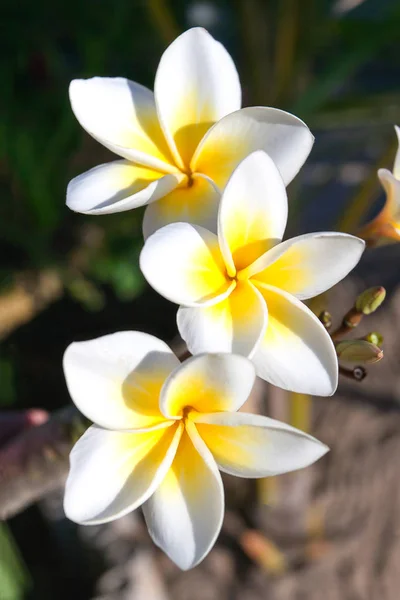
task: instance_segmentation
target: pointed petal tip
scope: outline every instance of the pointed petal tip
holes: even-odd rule
[[[192,431],[184,433],[171,470],[155,492],[143,506],[143,510],[149,533],[155,544],[161,548],[177,566],[183,570],[191,569],[201,562],[214,546],[222,525],[224,510],[224,492],[221,476],[210,452],[195,430],[193,423]]]
[[[283,422],[259,415],[242,412],[234,413],[221,412],[217,413],[196,415],[195,424],[198,432],[212,453],[221,471],[243,478],[257,478],[283,474],[305,468],[317,461],[328,451],[328,447],[317,439],[310,435]]]

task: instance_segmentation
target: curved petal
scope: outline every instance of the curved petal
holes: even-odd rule
[[[184,175],[176,174],[168,174],[163,176],[158,172],[121,160],[98,166],[76,177],[68,183],[67,194],[67,206],[72,210],[79,213],[100,215],[126,211],[155,201],[170,193],[184,179]]]
[[[235,411],[239,409],[247,399],[253,386],[255,378],[255,371],[251,362],[242,356],[231,354],[201,354],[188,359],[169,376],[162,390],[160,398],[160,409],[167,419],[171,419],[184,416],[185,409],[202,412]]]
[[[249,154],[257,150],[263,150],[272,158],[278,169],[286,186],[294,178],[307,158],[311,150],[314,139],[308,127],[299,119],[289,113],[274,108],[258,107],[248,107],[228,115],[215,124],[208,132],[200,143],[196,151],[191,164],[192,171],[208,174],[222,191],[231,174],[240,162]]]
[[[400,127],[396,126],[393,127],[395,127],[395,131],[398,139],[398,143],[399,145],[396,154],[393,167],[393,173],[394,177],[398,180],[400,180]]]
[[[124,78],[109,78],[95,77],[90,79],[78,79],[71,82],[69,92],[72,109],[81,126],[93,137],[111,151],[131,161],[164,172],[177,172],[173,160],[158,121],[153,92],[144,87]]]
[[[257,151],[246,157],[238,166],[230,178],[224,191],[221,199],[218,217],[218,232],[220,244],[230,275],[235,276],[236,272],[242,270],[252,263],[276,243],[281,240],[286,226],[288,209],[285,186],[278,170],[270,157],[264,151]]]
[[[258,344],[263,337],[267,326],[268,315],[265,302],[258,290],[249,282],[240,282],[227,298],[213,306],[192,308],[180,307],[177,314],[177,323],[180,334],[186,343],[189,351],[193,354],[205,352],[231,352],[251,357],[254,353]]]
[[[196,415],[194,421],[199,434],[211,452],[219,468],[223,471],[232,475],[248,478],[264,477],[282,474],[309,466],[316,461],[328,451],[328,447],[309,435],[282,422],[260,415],[241,413],[215,413]]]
[[[241,108],[241,87],[235,66],[230,56],[223,46],[218,42],[203,28],[193,28],[180,35],[165,51],[160,61],[155,80],[154,88],[159,119],[171,149],[180,167],[189,166],[191,157],[202,137],[212,124],[231,112]]]
[[[186,570],[196,566],[206,556],[213,546],[220,531],[224,513],[224,492],[220,474],[211,454],[196,432],[194,426],[189,424],[190,438],[186,431],[183,435],[171,468],[162,482],[143,507],[144,514],[149,533],[153,540],[181,569]]]
[[[158,230],[171,223],[178,222],[187,222],[192,224],[201,226],[215,233],[217,232],[217,219],[220,195],[210,181],[206,178],[200,175],[193,175],[190,186],[183,185],[166,195],[156,203],[149,205],[145,212],[143,222],[143,234],[145,239]]]
[[[365,242],[359,238],[343,233],[327,232],[303,235],[290,239],[274,247],[250,267],[249,271],[254,271],[252,282],[259,281],[286,291],[300,299],[305,299],[313,297],[327,290],[344,278],[358,263],[365,248]],[[258,271],[261,266],[262,270]]]
[[[94,426],[90,427],[75,445],[70,456],[71,466],[66,486],[64,507],[67,517],[73,521],[84,524],[95,524],[107,522],[123,516],[135,509],[148,499],[164,478],[173,461],[184,426],[180,424],[152,431],[130,433],[126,432],[110,431]]]
[[[162,228],[148,238],[140,255],[140,267],[149,284],[161,295],[175,303],[190,306],[207,305],[220,301],[229,294],[236,284],[226,276],[224,264],[216,235],[203,228],[185,223],[174,223]]]
[[[69,392],[78,409],[88,418],[103,427],[110,429],[132,429],[156,426],[165,420],[159,410],[159,397],[161,388],[169,374],[181,363],[164,342],[146,333],[125,331],[103,336],[93,340],[73,343],[68,347],[64,355],[63,366]]]
[[[378,169],[378,176],[387,195],[387,199],[383,209],[376,219],[384,222],[395,223],[400,231],[400,179],[397,179],[388,169]]]
[[[325,396],[332,395],[336,390],[338,378],[338,364],[335,349],[331,338],[317,317],[302,303],[293,296],[276,288],[259,283],[258,287],[266,301],[268,309],[268,324],[265,336],[258,346],[252,360],[260,377],[281,388],[297,392]]]

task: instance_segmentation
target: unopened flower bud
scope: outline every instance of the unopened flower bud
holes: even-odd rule
[[[363,339],[375,345],[380,347],[383,343],[383,336],[378,332],[369,332]]]
[[[365,340],[346,340],[338,343],[336,346],[336,351],[339,359],[345,361],[345,362],[367,364],[377,362],[383,358],[383,352],[377,345]]]
[[[365,315],[368,315],[376,311],[383,302],[386,295],[386,291],[384,287],[380,286],[376,286],[366,290],[358,296],[355,306],[357,311]]]
[[[332,317],[330,313],[327,311],[325,310],[321,312],[319,316],[319,319],[326,329],[328,330],[331,328],[332,324]]]

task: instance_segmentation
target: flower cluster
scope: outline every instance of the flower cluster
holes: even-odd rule
[[[263,107],[241,108],[241,90],[237,72],[228,52],[203,29],[195,28],[184,33],[163,53],[156,75],[154,92],[126,79],[97,78],[73,81],[70,88],[71,107],[82,126],[96,139],[122,159],[97,167],[69,182],[67,205],[78,213],[107,214],[147,205],[143,225],[145,242],[139,262],[145,278],[161,295],[180,305],[177,318],[179,331],[193,357],[182,363],[161,340],[140,332],[120,332],[87,342],[73,343],[65,352],[64,369],[71,397],[80,410],[94,423],[73,448],[65,499],[66,514],[77,523],[100,523],[115,519],[142,505],[151,538],[183,569],[193,567],[209,552],[220,530],[225,502],[219,470],[243,477],[265,477],[309,466],[328,449],[309,435],[267,417],[236,412],[248,398],[256,375],[287,390],[329,396],[336,390],[338,375],[337,353],[329,333],[302,300],[316,296],[341,280],[358,262],[365,246],[361,239],[341,233],[312,233],[283,241],[288,211],[286,185],[295,177],[311,150],[313,138],[305,123],[284,111]]]

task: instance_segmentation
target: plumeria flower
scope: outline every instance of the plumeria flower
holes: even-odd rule
[[[387,169],[378,169],[378,176],[386,193],[386,200],[382,209],[376,217],[359,231],[359,235],[372,245],[376,246],[400,241],[400,127],[395,126],[395,130],[399,141],[399,147],[397,151],[392,172]]]
[[[162,226],[177,221],[192,222],[215,230],[219,198],[218,189],[222,189],[235,166],[249,153],[258,149],[266,150],[276,163],[286,184],[296,175],[309,154],[314,138],[305,124],[291,114],[273,108],[249,107],[241,110],[241,87],[234,63],[224,47],[203,29],[194,27],[177,38],[163,54],[155,78],[154,93],[138,84],[123,78],[98,78],[72,81],[70,88],[71,105],[77,119],[87,132],[122,159],[96,167],[72,180],[67,190],[67,205],[74,211],[89,214],[108,214],[147,205],[143,226],[145,237]]]
[[[315,233],[303,235],[281,242],[287,219],[287,199],[284,182],[270,157],[261,150],[246,157],[232,175],[221,198],[218,216],[218,236],[204,228],[186,223],[169,224],[148,238],[140,257],[141,269],[149,283],[165,298],[182,305],[177,316],[179,331],[192,354],[204,352],[232,352],[251,357],[260,377],[282,388],[304,393],[330,396],[337,387],[338,369],[337,358],[331,338],[319,320],[301,301],[322,293],[343,278],[358,263],[365,243],[356,237],[340,233]]]
[[[65,512],[71,520],[84,524],[97,524],[114,520],[141,506],[152,539],[181,569],[188,569],[199,563],[211,549],[220,531],[224,512],[224,492],[219,470],[237,476],[254,478],[280,474],[308,466],[325,454],[328,448],[312,437],[285,424],[263,416],[236,412],[248,398],[255,379],[254,366],[245,357],[227,354],[199,355],[181,363],[165,343],[148,334],[128,331],[70,345],[65,354],[64,368],[69,391],[77,407],[94,423],[76,444],[71,453],[71,466],[65,493]]]

